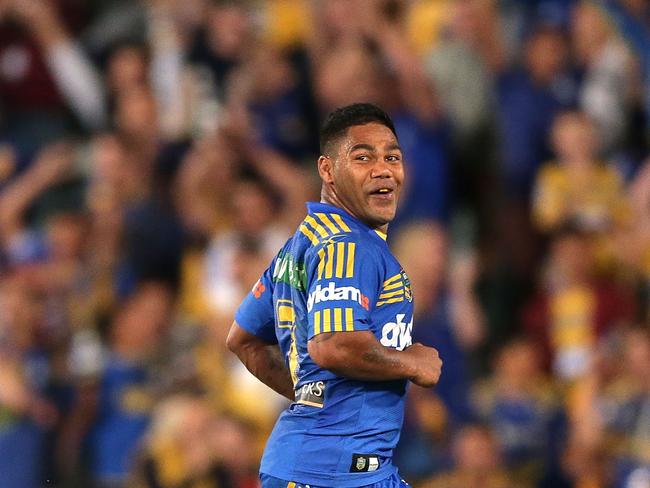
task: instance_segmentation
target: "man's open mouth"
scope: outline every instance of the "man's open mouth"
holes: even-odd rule
[[[372,195],[385,195],[392,194],[394,190],[391,188],[385,187],[381,187],[383,188],[380,188],[371,192]]]

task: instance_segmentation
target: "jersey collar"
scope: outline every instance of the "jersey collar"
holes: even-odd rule
[[[307,209],[309,214],[314,214],[318,212],[323,213],[335,213],[348,220],[368,233],[378,237],[385,241],[387,240],[387,234],[379,230],[371,228],[364,223],[353,216],[345,210],[330,204],[319,202],[307,202]]]

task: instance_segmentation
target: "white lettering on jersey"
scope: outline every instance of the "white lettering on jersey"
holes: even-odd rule
[[[396,314],[396,322],[389,322],[383,326],[382,331],[381,344],[387,347],[391,347],[401,351],[412,344],[412,339],[411,334],[413,323],[413,319],[412,317],[409,323],[404,322],[405,314]]]
[[[316,288],[308,297],[307,306],[308,311],[311,311],[314,305],[323,302],[331,301],[350,300],[358,302],[364,309],[369,310],[369,299],[357,288],[349,286],[336,287],[335,282],[329,282],[325,288],[318,284]]]

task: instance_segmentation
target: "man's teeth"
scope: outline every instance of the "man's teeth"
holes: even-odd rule
[[[381,188],[383,189],[379,189],[379,193],[388,193],[390,190],[386,188]]]

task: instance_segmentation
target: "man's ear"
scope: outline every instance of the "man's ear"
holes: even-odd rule
[[[333,163],[330,157],[323,155],[321,155],[318,160],[317,165],[319,174],[324,183],[329,184],[333,184]]]

